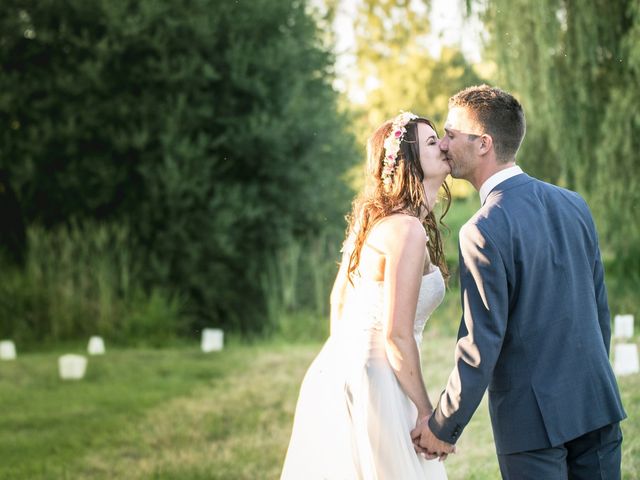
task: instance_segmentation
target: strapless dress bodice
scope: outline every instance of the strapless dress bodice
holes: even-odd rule
[[[352,286],[348,289],[342,313],[342,319],[339,323],[337,333],[342,334],[364,332],[382,332],[383,322],[384,282],[371,280],[364,278],[356,277]],[[423,276],[418,296],[416,312],[414,320],[414,335],[419,344],[422,339],[422,334],[427,321],[433,312],[443,300],[445,292],[445,283],[439,268],[435,267],[433,271]]]

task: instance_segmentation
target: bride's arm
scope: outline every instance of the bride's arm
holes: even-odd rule
[[[433,409],[427,393],[422,374],[418,347],[414,335],[414,323],[426,252],[426,235],[424,229],[417,218],[408,216],[398,216],[385,221],[385,231],[381,232],[385,248],[384,291],[384,322],[387,358],[402,388],[418,409],[418,420],[430,415]]]

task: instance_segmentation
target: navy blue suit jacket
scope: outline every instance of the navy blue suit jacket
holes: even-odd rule
[[[455,443],[488,389],[490,411],[497,453],[506,454],[556,446],[625,417],[616,381],[609,360],[611,326],[601,258],[595,226],[587,204],[577,193],[520,174],[501,183],[489,194],[485,204],[460,230],[460,278],[463,313],[455,353],[455,366],[429,424],[435,436],[449,443]]]

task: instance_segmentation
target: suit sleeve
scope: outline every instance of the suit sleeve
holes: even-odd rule
[[[491,379],[493,370],[501,350],[507,326],[509,296],[506,270],[499,250],[491,238],[476,225],[468,222],[460,231],[460,285],[463,312],[455,352],[455,365],[447,384],[429,421],[429,425],[434,434],[441,440],[452,444],[456,442],[478,406]]]

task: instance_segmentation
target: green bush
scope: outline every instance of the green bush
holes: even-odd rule
[[[50,231],[35,227],[28,229],[28,251],[25,268],[5,267],[0,284],[0,337],[11,338],[23,344],[31,344],[71,340],[100,335],[122,344],[134,342],[157,345],[174,338],[176,334],[186,332],[187,326],[181,311],[182,305],[178,297],[154,290],[146,294],[139,281],[139,264],[134,256],[129,233],[126,227],[119,225],[86,224],[81,227],[75,224],[70,227],[60,227]]]
[[[121,344],[134,344],[138,346],[161,346],[173,343],[178,336],[186,336],[187,332],[186,327],[181,320],[183,305],[179,297],[167,295],[160,291],[154,290],[147,295],[139,291],[134,301],[130,303],[121,320],[121,329],[113,334],[114,338]]]
[[[9,171],[29,225],[36,222],[49,229],[74,219],[127,223],[139,249],[134,254],[142,261],[140,274],[146,290],[158,289],[182,296],[195,330],[208,324],[244,331],[256,331],[266,324],[265,303],[260,280],[266,261],[291,238],[306,238],[342,227],[351,193],[342,176],[360,155],[355,153],[346,116],[338,111],[336,94],[331,87],[333,59],[305,1],[257,0],[250,3],[213,0],[179,0],[165,3],[154,0],[47,0],[41,1],[7,0],[0,11],[0,165]]]

